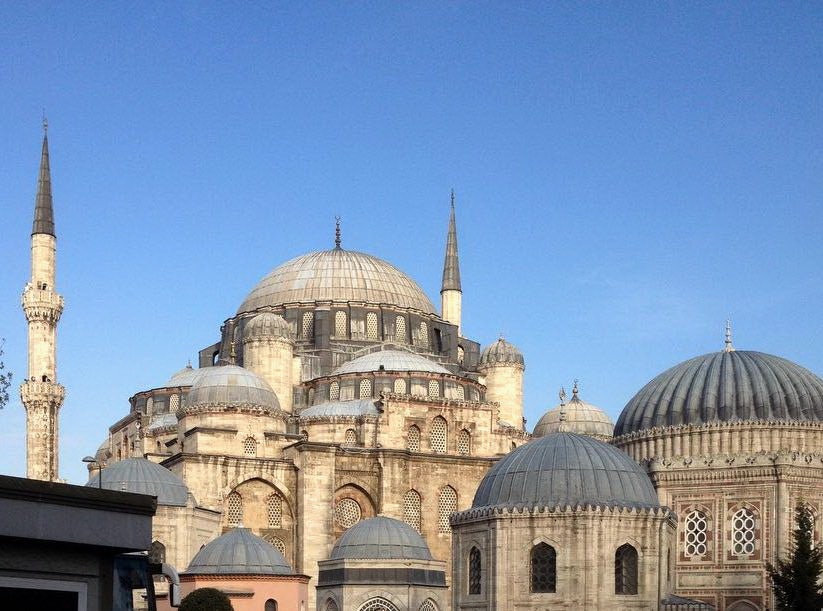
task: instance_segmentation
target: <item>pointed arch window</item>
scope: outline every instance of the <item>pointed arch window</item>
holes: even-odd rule
[[[371,379],[364,379],[360,381],[359,390],[361,399],[368,398],[372,398],[372,383]]]
[[[340,396],[340,387],[339,382],[335,381],[330,384],[329,391],[329,399],[332,401],[339,400]]]
[[[735,512],[732,518],[732,543],[733,553],[738,556],[745,556],[752,555],[755,550],[755,532],[756,523],[754,514],[748,508],[742,508]]]
[[[267,497],[267,512],[268,526],[271,528],[282,528],[283,499],[276,491]]]
[[[624,544],[618,548],[615,554],[615,594],[634,595],[638,593],[638,554],[636,549],[629,544]]]
[[[533,547],[530,554],[530,590],[534,593],[552,593],[556,592],[556,552],[553,547],[545,543],[541,542]]]
[[[407,394],[407,389],[406,380],[401,378],[394,379],[393,389],[395,394]]]
[[[339,310],[335,313],[335,338],[346,338],[348,329],[347,317],[346,312]]]
[[[349,446],[353,446],[357,445],[357,435],[355,429],[350,428],[345,431],[344,445]]]
[[[479,595],[482,591],[482,560],[480,550],[476,547],[472,547],[469,553],[468,574],[468,595]]]
[[[420,605],[419,611],[439,611],[439,610],[435,602],[431,599],[427,599]]]
[[[243,500],[239,492],[233,491],[226,498],[226,510],[227,522],[229,526],[234,527],[238,526],[243,521]]]
[[[398,607],[383,597],[376,597],[371,599],[370,599],[359,608],[358,611],[398,611]]]
[[[438,531],[444,533],[451,533],[451,528],[449,520],[449,516],[453,513],[457,511],[457,494],[455,489],[448,485],[440,489],[438,501]]]
[[[263,539],[274,547],[285,557],[286,551],[285,544],[280,538],[276,536],[271,534],[263,535]]]
[[[308,312],[304,312],[302,318],[302,337],[308,340],[312,340],[314,336],[314,314],[313,310]]]
[[[702,511],[696,510],[689,513],[684,520],[684,555],[688,558],[702,558],[707,554],[708,548],[708,521],[706,516]]]
[[[440,398],[440,383],[436,380],[430,380],[428,383],[428,396],[432,398]]]
[[[448,429],[446,420],[442,416],[437,416],[432,421],[430,441],[431,449],[434,453],[446,453],[447,447],[447,443]]]
[[[420,452],[420,436],[421,438],[420,429],[415,425],[411,425],[408,430],[407,449],[412,452]]]
[[[419,327],[419,341],[421,346],[427,348],[429,347],[428,324],[424,321],[421,321]]]
[[[339,608],[337,604],[332,598],[328,599],[324,608],[324,611],[339,611]]]
[[[471,435],[466,429],[462,429],[457,436],[457,446],[458,454],[466,456],[471,454]]]
[[[166,549],[164,544],[158,540],[156,540],[151,543],[148,552],[149,561],[153,563],[161,563],[165,562],[166,558]]]
[[[406,343],[406,319],[402,316],[398,315],[396,318],[395,327],[395,341],[399,343]]]
[[[372,312],[368,312],[366,315],[366,339],[371,340],[378,340],[378,318],[376,313]]]
[[[403,503],[403,520],[418,532],[422,532],[422,523],[421,497],[418,492],[412,489],[407,492],[404,496]]]
[[[243,445],[244,455],[247,456],[252,457],[256,456],[257,452],[257,442],[253,436],[249,436],[244,439]]]

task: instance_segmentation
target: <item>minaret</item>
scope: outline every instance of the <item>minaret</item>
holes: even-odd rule
[[[27,478],[51,481],[58,481],[58,412],[65,395],[65,388],[56,382],[56,328],[63,309],[63,298],[55,292],[55,276],[56,242],[51,187],[47,134],[47,124],[44,119],[44,134],[31,240],[31,278],[22,295],[22,305],[28,324],[28,375],[20,389],[21,399],[27,413]]]
[[[459,337],[461,334],[462,300],[462,292],[460,276],[454,201],[456,200],[452,189],[451,196],[451,208],[447,239],[441,291],[441,316],[447,321],[457,326]]]

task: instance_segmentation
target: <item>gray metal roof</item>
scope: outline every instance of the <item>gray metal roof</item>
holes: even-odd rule
[[[33,223],[32,234],[47,234],[55,236],[55,230],[50,173],[49,156],[47,135],[44,133],[42,145],[41,158],[35,207],[35,211]]]
[[[298,413],[301,419],[329,417],[344,417],[375,416],[379,414],[374,399],[355,399],[357,400],[336,401],[332,401],[321,403],[307,408]]]
[[[267,382],[251,371],[235,365],[223,365],[213,367],[201,368],[201,374],[197,379],[186,397],[185,403],[189,406],[202,404],[252,405],[279,411],[280,407],[276,394]]]
[[[348,302],[353,301],[413,308],[429,313],[436,313],[433,305],[420,286],[403,272],[387,262],[368,254],[336,248],[331,250],[310,253],[291,260],[276,268],[261,280],[246,298],[239,308],[237,313],[250,312],[262,307],[282,305],[288,303],[312,303],[320,301]]]
[[[194,557],[184,574],[207,575],[292,575],[293,570],[280,552],[273,546],[254,534],[249,529],[240,527],[231,530],[204,546]]]
[[[567,403],[559,405],[548,411],[541,417],[534,429],[533,437],[541,437],[554,432],[569,432],[600,437],[612,437],[614,424],[607,414],[598,407],[583,401],[575,394]]]
[[[657,496],[650,480],[640,466],[621,450],[588,436],[560,432],[553,433],[520,446],[497,463],[482,480],[474,498],[473,507],[545,507],[589,505],[647,508],[660,506]]]
[[[346,530],[333,547],[330,559],[403,559],[432,560],[432,555],[423,537],[409,525],[401,521],[383,516],[378,516],[363,520]]]
[[[156,496],[158,505],[175,506],[185,506],[188,498],[188,489],[182,479],[164,467],[148,460],[143,458],[129,458],[117,462],[107,467],[102,470],[102,488]],[[95,473],[85,486],[98,487],[99,473]]]
[[[178,421],[176,415],[172,413],[165,413],[153,417],[148,425],[145,429],[146,432],[150,432],[172,426],[176,426]],[[105,445],[109,445],[107,441]]]
[[[173,374],[165,384],[164,387],[180,387],[191,386],[203,371],[200,369],[193,369],[190,363],[187,366]]]
[[[479,361],[480,366],[487,364],[518,364],[524,366],[524,357],[517,347],[501,337],[498,340],[482,349]]]
[[[760,352],[732,350],[707,354],[688,360],[660,374],[643,387],[628,403],[621,413],[615,428],[615,436],[659,426],[690,424],[701,424],[714,421],[778,420],[823,421],[823,380],[808,370],[788,360]]]
[[[455,216],[454,197],[454,193],[452,190],[451,197],[451,206],[443,273],[441,291],[448,290],[462,290],[459,266],[457,236]]]
[[[288,338],[292,335],[288,324],[282,316],[269,312],[263,312],[251,318],[245,325],[243,332],[244,339],[248,339],[260,337],[281,337]]]
[[[381,371],[381,367],[386,371],[411,371],[444,374],[452,374],[449,370],[419,354],[411,352],[398,350],[380,350],[353,359],[339,366],[331,375],[339,375],[353,373],[365,373]]]

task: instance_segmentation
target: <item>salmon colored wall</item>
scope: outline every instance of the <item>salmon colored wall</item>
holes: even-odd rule
[[[310,611],[308,596],[308,577],[303,576],[239,577],[235,578],[230,576],[215,577],[195,576],[181,581],[182,598],[197,588],[211,587],[218,589],[228,594],[235,611],[264,611],[266,600],[273,599],[278,603],[277,611]],[[169,606],[166,598],[157,601],[157,611],[173,611]],[[232,595],[241,592],[253,592],[253,596],[243,595]]]

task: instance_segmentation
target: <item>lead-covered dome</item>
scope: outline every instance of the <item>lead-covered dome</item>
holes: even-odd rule
[[[623,410],[616,425],[614,435],[618,436],[659,426],[696,425],[717,421],[725,422],[766,420],[823,421],[823,380],[799,365],[780,357],[753,351],[731,350],[698,356],[673,367],[654,378],[631,399]]]
[[[520,446],[497,463],[484,477],[474,497],[473,508],[495,507],[504,508],[575,506],[582,505],[646,508],[660,506],[656,493],[649,478],[639,465],[623,451],[593,438],[572,433],[554,433]]]
[[[280,411],[280,406],[277,396],[269,384],[259,376],[251,371],[235,365],[222,365],[201,369],[201,374],[196,380],[185,400],[186,406],[190,407],[219,405],[225,407],[248,407],[261,408],[273,411]]]
[[[205,575],[290,575],[294,572],[281,553],[273,546],[254,534],[247,528],[238,527],[231,530],[207,544],[194,556],[184,574]]]
[[[383,516],[378,516],[363,520],[346,530],[333,547],[330,559],[399,559],[432,560],[432,555],[423,537],[405,522]]]
[[[173,374],[165,384],[166,388],[191,386],[196,381],[202,370],[192,368],[191,364],[189,363],[182,369]]]
[[[611,439],[613,432],[614,424],[607,414],[600,408],[581,400],[576,389],[570,401],[564,402],[545,413],[540,419],[533,430],[533,437],[542,437],[555,432],[569,432],[587,435],[603,440]]]
[[[498,340],[482,349],[479,361],[479,367],[487,366],[509,364],[524,366],[524,357],[518,348],[501,337]]]
[[[119,461],[107,467],[102,470],[102,486],[99,482],[101,474],[97,473],[90,478],[86,486],[93,487],[100,487],[111,490],[122,491],[156,496],[158,505],[169,506],[186,506],[189,492],[183,480],[164,467],[160,465],[143,458],[128,458]]]
[[[364,373],[382,371],[424,372],[440,374],[451,374],[451,372],[439,364],[413,352],[397,350],[379,350],[353,359],[339,366],[331,375],[340,375],[352,373]]]
[[[256,339],[269,338],[275,337],[290,338],[291,332],[288,324],[282,316],[269,312],[263,312],[251,318],[245,325],[243,332],[243,337],[245,341]]]
[[[350,301],[392,305],[404,308],[411,308],[436,315],[435,308],[420,286],[408,276],[388,262],[364,253],[336,248],[331,250],[310,253],[291,260],[276,268],[263,278],[249,294],[239,308],[238,313],[251,312],[263,307],[295,303],[309,304],[321,301],[342,302]]]

